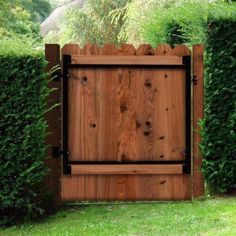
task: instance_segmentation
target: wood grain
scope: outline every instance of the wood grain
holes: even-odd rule
[[[117,99],[118,103],[117,110],[117,130],[118,134],[117,138],[118,152],[117,160],[122,162],[135,161],[136,159],[135,138],[136,140],[136,112],[135,101],[136,97],[135,90],[135,84],[137,84],[136,77],[136,69],[132,68],[118,67],[116,72],[113,72],[118,74],[117,87]],[[134,55],[136,51],[132,45],[123,45],[119,51],[119,55],[125,56],[128,55]]]
[[[72,55],[72,64],[83,65],[182,65],[182,58],[179,56],[151,56],[153,57],[147,56],[130,56],[132,55],[126,56],[117,56],[119,55],[113,56],[95,56],[79,55],[81,56],[76,55]]]
[[[155,160],[158,153],[155,153],[155,145],[157,138],[155,131],[155,127],[157,123],[154,119],[155,104],[155,100],[157,95],[157,89],[155,75],[156,70],[147,68],[139,68],[135,70],[137,70],[136,77],[136,99],[137,121],[137,141],[136,143],[137,155],[136,159],[140,161],[149,160]],[[143,44],[137,48],[136,55],[141,57],[144,55],[148,55],[153,56],[154,52],[152,46]]]
[[[194,78],[196,82],[193,87],[193,130],[193,185],[193,197],[199,197],[204,195],[204,183],[203,176],[201,170],[202,162],[202,158],[199,145],[201,141],[199,121],[201,119],[203,119],[204,111],[204,79],[203,60],[203,56],[204,50],[203,45],[193,45],[193,72]]]
[[[185,138],[185,101],[184,84],[185,74],[183,69],[152,68],[128,66],[124,67],[118,64],[114,67],[82,67],[70,69],[69,96],[69,156],[70,160],[78,161],[120,161],[123,169],[116,166],[112,169],[105,167],[98,167],[93,165],[81,166],[72,165],[72,172],[72,176],[62,176],[62,197],[64,201],[83,200],[178,200],[191,198],[191,175],[182,174],[182,167],[175,172],[167,173],[165,168],[154,169],[155,165],[150,165],[149,174],[138,175],[135,171],[142,171],[140,166],[126,167],[130,161],[184,160]],[[63,53],[79,57],[85,56],[108,57],[134,57],[140,60],[144,57],[168,57],[181,58],[182,64],[182,56],[188,54],[189,50],[185,46],[181,45],[173,49],[166,45],[159,45],[155,50],[149,45],[141,45],[137,50],[131,45],[122,45],[119,49],[112,45],[106,45],[102,48],[88,44],[82,49],[75,45],[64,46]],[[83,170],[84,175],[78,172]],[[82,79],[86,77],[86,82]],[[74,169],[77,174],[73,174]]]
[[[82,175],[87,174],[92,175],[90,174],[96,175],[103,174],[101,175],[114,174],[166,174],[182,174],[183,172],[183,165],[181,164],[160,164],[162,165],[156,164],[118,164],[120,165],[114,164],[93,164],[87,165],[80,164],[76,165],[71,165],[72,171],[72,175],[77,174]]]
[[[110,201],[119,200],[126,201],[149,200],[191,200],[191,185],[188,177],[184,175],[179,174],[177,175],[78,175],[74,175],[71,179],[69,178],[64,179],[62,186],[62,197],[63,201]],[[77,181],[71,181],[72,179]]]

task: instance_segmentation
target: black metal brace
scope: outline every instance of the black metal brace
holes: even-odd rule
[[[185,120],[186,124],[186,137],[185,141],[186,145],[185,156],[185,163],[183,167],[183,173],[189,174],[190,173],[191,173],[191,131],[191,83],[192,79],[191,74],[191,56],[183,56],[183,63],[185,66],[185,86],[186,96],[185,98],[186,114]]]
[[[191,77],[191,56],[183,56],[183,65],[178,66],[166,65],[161,65],[157,67],[170,68],[177,68],[175,67],[185,68],[186,86],[185,84],[186,94],[186,148],[185,152],[187,157],[183,163],[183,173],[187,174],[191,173],[191,84],[197,84],[196,76]],[[63,146],[62,144],[63,151],[56,147],[54,151],[55,156],[63,155],[63,174],[67,175],[71,173],[71,167],[72,161],[69,161],[68,142],[68,77],[69,67],[73,66],[71,63],[71,55],[63,55],[63,81],[62,79],[63,102]],[[76,67],[79,65],[74,65]]]
[[[71,63],[71,55],[63,55],[63,73],[62,88],[63,100],[62,105],[63,128],[63,142],[62,146],[63,152],[62,151],[63,157],[63,174],[67,175],[70,174],[71,174],[71,167],[68,163],[69,159],[68,144],[68,82],[69,76],[68,78],[69,70],[69,66]]]

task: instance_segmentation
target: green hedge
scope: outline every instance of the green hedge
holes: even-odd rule
[[[27,218],[32,218],[42,211],[40,207],[39,188],[39,184],[42,180],[46,172],[46,168],[44,163],[46,152],[45,142],[46,130],[47,125],[44,116],[46,109],[46,98],[49,93],[47,85],[46,75],[44,71],[46,65],[43,54],[35,52],[29,46],[29,48],[23,43],[19,44],[8,41],[0,41],[0,132],[0,155],[1,153],[0,163],[0,225],[14,223],[19,220]]]
[[[205,118],[203,124],[203,131],[202,136],[203,138],[202,149],[204,157],[203,170],[207,181],[211,188],[218,192],[226,192],[233,188],[236,188],[236,30],[236,19],[228,18],[221,18],[219,19],[209,20],[209,25],[206,44],[207,58],[206,71],[207,79],[205,83]]]
[[[236,188],[236,58],[236,4],[219,2],[215,3],[206,3],[206,1],[197,1],[194,3],[184,3],[177,7],[171,7],[162,11],[158,9],[151,10],[148,14],[150,18],[145,22],[143,22],[142,29],[144,41],[155,46],[160,43],[167,43],[174,45],[182,42],[190,46],[196,43],[201,43],[205,44],[205,117],[202,123],[202,139],[201,148],[204,156],[203,165],[203,173],[210,189],[216,192],[226,192]]]
[[[143,41],[149,43],[154,47],[159,44],[167,43],[173,46],[177,44],[185,43],[186,44],[202,43],[205,38],[205,33],[204,28],[207,24],[206,20],[209,9],[209,5],[204,3],[195,2],[197,3],[184,3],[178,7],[174,6],[167,9],[162,9],[160,8],[154,9],[147,13],[147,20],[143,21],[141,25],[141,30]],[[196,13],[201,12],[201,15]]]

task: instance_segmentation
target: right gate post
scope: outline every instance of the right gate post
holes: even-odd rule
[[[204,112],[204,79],[203,58],[204,50],[203,45],[198,44],[193,46],[193,81],[194,79],[193,88],[193,179],[192,183],[193,189],[193,193],[192,197],[195,198],[200,197],[204,195],[204,184],[203,175],[201,171],[202,162],[202,158],[199,145],[201,141],[200,128],[199,121],[203,118]]]

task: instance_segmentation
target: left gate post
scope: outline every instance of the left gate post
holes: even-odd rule
[[[47,210],[51,211],[55,211],[61,202],[61,174],[60,151],[61,127],[61,122],[60,115],[61,117],[60,104],[59,106],[60,100],[61,89],[60,78],[60,67],[54,70],[55,66],[60,66],[60,46],[56,44],[45,44],[45,58],[48,63],[46,70],[48,73],[53,69],[54,73],[50,73],[48,85],[50,89],[56,89],[48,95],[47,105],[49,109],[56,104],[59,104],[52,109],[49,110],[45,115],[48,124],[47,137],[46,136],[47,153],[46,166],[50,169],[45,179],[45,186],[49,196],[47,196]]]

